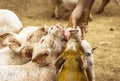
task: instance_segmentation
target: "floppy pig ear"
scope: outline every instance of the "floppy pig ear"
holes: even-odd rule
[[[8,42],[10,43],[8,44],[18,45],[16,46],[21,46],[21,43],[15,38],[11,38],[13,37],[9,38]]]
[[[8,42],[7,43],[7,44],[11,50],[15,53],[19,53],[20,51],[21,44],[17,39],[13,38],[9,38]]]
[[[59,70],[64,62],[65,62],[65,58],[64,57],[60,57],[60,59],[59,57],[55,64],[57,71],[59,71]]]
[[[48,54],[43,54],[39,55],[32,59],[32,62],[36,62],[37,63],[41,66],[45,66],[48,65]]]
[[[20,51],[20,55],[27,58],[32,58],[33,48],[32,46],[24,46]]]
[[[71,34],[75,34],[79,32],[79,30],[77,29],[71,29],[69,30]]]
[[[45,24],[42,28],[41,26],[38,30],[35,31],[38,32],[42,32],[40,31],[47,32],[48,30],[48,28]]]
[[[92,53],[94,53],[94,52],[97,48],[98,47],[94,47],[93,49],[92,47]]]
[[[86,63],[85,57],[83,56],[79,56],[75,59],[78,61],[80,70],[84,70],[85,69],[87,64]]]
[[[65,31],[64,34],[66,40],[68,40],[70,36],[70,35],[78,33],[80,31],[77,29],[68,28],[63,31]]]
[[[5,33],[1,35],[0,36],[0,43],[4,43],[2,42],[8,37],[13,35],[13,33]]]
[[[36,31],[32,33],[27,37],[27,41],[32,42],[38,42],[42,36],[46,35],[47,33],[47,29],[44,27],[42,27],[36,30]]]

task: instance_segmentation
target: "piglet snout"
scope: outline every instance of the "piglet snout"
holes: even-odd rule
[[[66,41],[69,39],[70,34],[68,30],[64,30],[64,37]]]

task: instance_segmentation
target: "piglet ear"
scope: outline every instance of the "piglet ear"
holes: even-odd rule
[[[46,28],[42,27],[36,30],[36,31],[32,33],[27,37],[27,41],[31,43],[33,43],[38,42],[41,38],[43,36],[47,34],[48,33]]]
[[[70,30],[69,30],[71,34],[75,34],[79,32],[79,30],[77,29],[72,29]]]
[[[14,45],[21,46],[21,43],[15,38],[11,37],[10,39],[9,37],[8,44],[8,45],[13,44]]]
[[[94,52],[97,48],[98,47],[94,47],[93,49],[92,47],[92,53],[94,53]]]
[[[0,34],[0,38],[2,38],[7,37],[11,35],[11,33],[5,33],[1,35]]]
[[[27,46],[23,47],[20,51],[20,55],[24,57],[29,58],[31,59],[32,57],[33,47],[31,46]]]
[[[65,58],[63,57],[59,57],[56,62],[55,65],[55,66],[57,70],[58,72],[59,70],[65,61]]]
[[[6,44],[10,49],[11,50],[15,53],[17,54],[21,53],[20,52],[21,43],[15,38],[12,38],[12,37],[8,39],[8,43],[7,41]]]
[[[84,56],[79,56],[75,59],[78,61],[80,71],[81,70],[85,70],[87,65],[87,62]]]
[[[0,36],[0,43],[2,44],[7,37],[13,36],[13,33],[5,33],[1,35]]]
[[[77,29],[69,27],[70,28],[65,29],[72,34],[75,34],[79,32],[80,30],[80,28],[78,26]]]
[[[46,54],[43,54],[39,55],[32,59],[32,62],[36,62],[37,63],[41,66],[45,66],[48,65],[48,54],[44,53]]]
[[[64,34],[65,40],[68,40],[70,36],[70,35],[78,33],[80,31],[77,29],[68,28],[64,30]]]

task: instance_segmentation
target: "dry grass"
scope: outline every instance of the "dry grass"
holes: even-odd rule
[[[116,3],[112,0],[111,1],[109,5],[105,8],[105,12],[99,15],[94,14],[97,8],[98,8],[99,0],[96,0],[95,4],[92,10],[94,21],[89,23],[89,31],[86,35],[86,39],[91,43],[92,47],[95,47],[96,49],[94,52],[95,70],[96,77],[96,81],[120,81],[120,55],[119,57],[120,51],[120,8],[117,7]],[[58,20],[56,20],[50,17],[52,12],[52,5],[50,4],[50,0],[0,0],[0,8],[2,8],[9,9],[13,11],[18,15],[24,26],[34,25],[38,26],[42,26],[45,24],[49,26],[59,23],[61,23],[65,26],[67,25],[67,21],[62,19]]]

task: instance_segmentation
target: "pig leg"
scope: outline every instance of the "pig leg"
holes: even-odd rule
[[[59,19],[59,6],[56,6],[54,13],[55,13],[55,18],[58,19]]]
[[[102,2],[96,13],[97,14],[99,14],[103,12],[105,7],[109,2],[111,0],[102,0]]]
[[[115,1],[117,4],[120,9],[120,0],[115,0]]]
[[[61,3],[61,1],[59,0],[52,0],[53,6],[53,10],[54,10],[52,14],[52,17],[56,17],[54,18],[59,19],[59,11]]]
[[[55,10],[56,12],[56,5],[53,6],[53,11],[51,17],[56,17]]]

